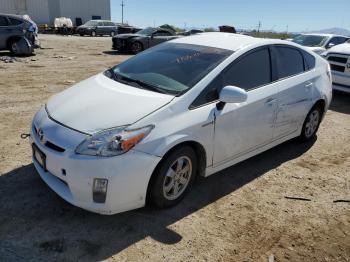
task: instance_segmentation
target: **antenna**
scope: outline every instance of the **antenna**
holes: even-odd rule
[[[124,7],[125,5],[123,0],[121,4],[122,10],[122,25],[124,22]]]

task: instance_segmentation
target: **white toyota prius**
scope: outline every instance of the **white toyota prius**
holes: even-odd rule
[[[38,111],[33,120],[31,131],[31,142],[33,153],[33,162],[41,178],[61,197],[76,206],[102,214],[112,214],[142,207],[147,203],[163,208],[177,204],[191,188],[196,176],[208,176],[295,137],[308,140],[313,138],[330,103],[332,94],[330,69],[326,60],[296,44],[284,41],[261,39],[226,33],[204,33],[171,41],[149,49],[104,72],[83,81],[53,97]]]

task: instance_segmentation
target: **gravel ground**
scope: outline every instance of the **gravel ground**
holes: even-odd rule
[[[350,261],[350,202],[350,171],[350,95],[335,92],[332,104],[320,128],[317,139],[308,144],[291,141],[205,179],[199,179],[190,193],[181,204],[171,209],[159,210],[145,208],[111,216],[102,216],[84,211],[63,201],[42,182],[31,163],[31,151],[28,141],[20,139],[20,134],[28,132],[33,115],[50,96],[129,57],[111,51],[111,39],[106,37],[91,38],[87,37],[66,37],[41,35],[43,49],[37,50],[36,56],[20,58],[13,63],[0,62],[0,261],[40,260],[47,261],[75,261],[79,259],[90,261],[108,260],[125,261],[268,261],[269,256],[278,261]],[[306,197],[312,201],[293,200],[285,197]]]

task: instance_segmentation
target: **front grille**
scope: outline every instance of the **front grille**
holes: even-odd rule
[[[346,64],[348,59],[346,57],[330,56],[328,57],[328,61],[331,61],[341,63]]]
[[[113,43],[115,48],[120,49],[118,48],[123,48],[125,45],[125,40],[123,39],[119,39],[115,38],[114,40],[113,38]]]
[[[61,152],[61,153],[65,151],[65,149],[58,146],[54,144],[49,141],[47,141],[45,142],[45,146],[46,146],[51,149],[55,151]]]
[[[65,152],[65,149],[49,141],[47,141],[43,144],[47,147],[53,150],[61,153]],[[39,131],[37,127],[33,124],[33,130],[34,134],[39,138],[40,141],[40,138],[38,134]]]
[[[332,71],[336,71],[344,73],[345,69],[345,66],[341,66],[332,64],[330,64],[331,68]]]

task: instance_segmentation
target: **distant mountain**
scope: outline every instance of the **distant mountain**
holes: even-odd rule
[[[324,30],[312,31],[315,33],[321,33],[336,34],[348,36],[350,36],[350,31],[346,29],[342,28],[340,28],[334,27],[336,28],[322,29]]]

